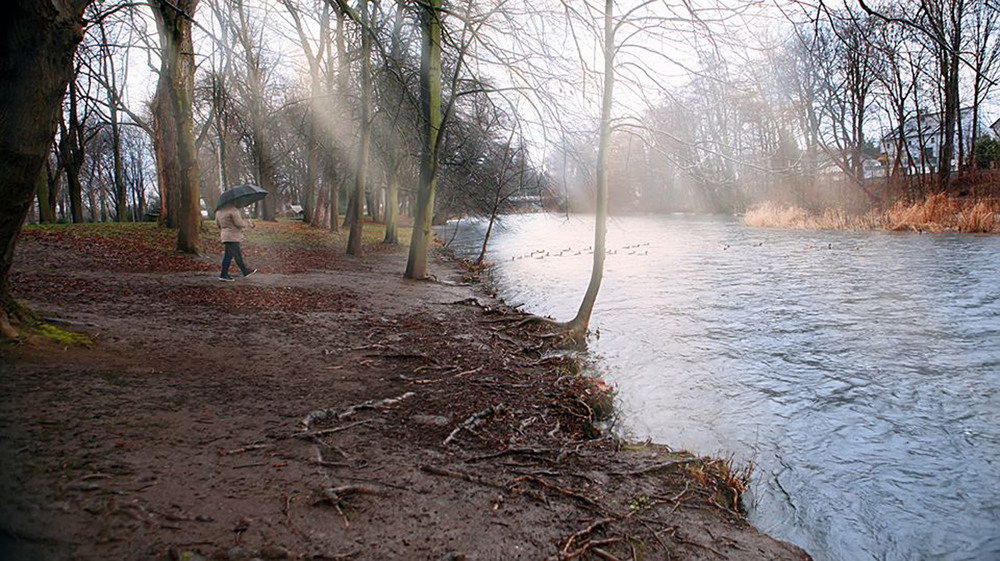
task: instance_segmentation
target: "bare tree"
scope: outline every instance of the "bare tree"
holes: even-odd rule
[[[263,201],[263,219],[268,220],[275,220],[279,194],[275,171],[275,164],[268,136],[268,118],[266,100],[267,71],[263,55],[263,41],[258,38],[262,30],[252,28],[250,21],[250,14],[243,0],[239,0],[234,3],[236,17],[231,19],[233,35],[240,44],[244,56],[245,76],[243,83],[245,101],[248,107],[249,123],[252,139],[252,148],[258,183],[271,195]]]

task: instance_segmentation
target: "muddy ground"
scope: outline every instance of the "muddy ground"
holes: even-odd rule
[[[803,551],[758,533],[733,510],[732,481],[721,462],[695,458],[660,447],[627,446],[593,428],[595,386],[575,373],[577,362],[552,354],[540,330],[517,326],[516,315],[477,286],[464,285],[455,264],[437,257],[431,268],[438,282],[403,280],[405,251],[370,245],[363,259],[344,257],[336,240],[296,224],[263,225],[243,247],[259,274],[230,284],[217,281],[218,244],[207,242],[203,258],[173,254],[170,233],[143,224],[119,229],[81,226],[28,229],[18,244],[14,291],[39,314],[93,339],[92,347],[69,345],[36,335],[0,349],[0,559],[805,559]]]

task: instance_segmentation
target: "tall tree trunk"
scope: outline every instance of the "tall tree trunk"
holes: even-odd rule
[[[0,204],[0,337],[15,337],[17,333],[10,324],[8,316],[16,310],[11,292],[10,274],[17,237],[30,207],[38,179],[52,143],[61,99],[72,74],[73,53],[83,37],[82,15],[87,1],[40,2],[27,0],[16,0],[7,4],[0,27],[0,111],[4,116],[0,121]]]
[[[398,239],[397,225],[398,207],[399,177],[399,167],[398,162],[395,162],[392,169],[389,174],[386,195],[385,222],[385,236],[383,242],[387,244],[398,245]]]
[[[360,256],[362,252],[362,241],[364,221],[363,206],[365,194],[371,138],[371,86],[372,82],[371,71],[371,32],[368,0],[360,0],[361,12],[361,93],[360,97],[361,109],[361,118],[360,143],[354,190],[355,206],[354,220],[351,226],[346,254]]]
[[[430,0],[421,6],[422,50],[420,84],[422,117],[424,121],[424,143],[421,161],[416,212],[406,268],[404,274],[405,278],[418,279],[426,278],[428,254],[432,238],[432,224],[437,177],[437,145],[442,121],[441,92],[441,31],[439,17],[442,4],[441,0]]]
[[[114,185],[116,196],[116,221],[123,222],[132,221],[128,211],[128,195],[124,179],[122,158],[121,151],[121,138],[117,112],[113,103],[109,103],[111,108],[109,112],[110,116],[112,132],[113,164],[113,171]]]
[[[596,191],[596,209],[594,255],[590,282],[576,317],[567,324],[570,337],[581,341],[585,336],[602,281],[606,247],[608,190],[607,185],[607,167],[610,144],[611,129],[610,124],[615,77],[613,64],[615,51],[613,16],[613,0],[606,0],[604,18],[604,75],[602,97],[602,105],[597,162]]]
[[[398,196],[399,190],[401,157],[399,148],[396,144],[396,136],[390,131],[388,140],[390,153],[394,160],[390,165],[391,169],[387,180],[385,214],[385,236],[383,242],[387,244],[398,245],[397,219],[398,213]],[[401,56],[401,33],[404,20],[403,16],[405,7],[404,0],[397,0],[391,41],[390,58],[390,63],[399,65]],[[396,110],[398,116],[403,104],[402,91],[400,87],[399,106]]]
[[[176,125],[168,98],[169,81],[166,74],[162,70],[156,95],[152,104],[153,116],[153,141],[156,164],[158,189],[160,197],[159,222],[169,228],[176,228],[180,208],[179,204],[180,196],[178,189],[181,181],[181,170],[177,152],[178,143]]]
[[[340,196],[340,192],[339,185],[341,180],[336,168],[336,158],[334,157],[332,147],[326,157],[326,174],[329,184],[330,216],[330,228],[331,232],[340,232],[339,214],[340,206],[339,200]]]
[[[38,205],[38,219],[40,223],[51,223],[55,221],[54,213],[50,203],[50,192],[48,172],[44,165],[36,182],[36,194]]]
[[[161,85],[163,97],[157,100],[169,111],[169,117],[176,133],[176,143],[163,148],[175,150],[179,198],[177,250],[188,253],[198,253],[201,214],[198,160],[194,136],[191,98],[195,65],[191,32],[193,19],[198,0],[155,0],[154,8],[161,42]]]
[[[109,208],[107,202],[107,185],[100,165],[101,161],[100,158],[95,158],[95,162],[88,183],[91,207],[91,218],[93,222],[104,222],[109,220]],[[100,204],[99,211],[99,216],[95,204],[94,179],[97,178],[97,196]]]
[[[57,204],[61,195],[60,188],[62,180],[63,168],[58,165],[52,166],[50,158],[47,157],[43,166],[44,175],[47,183],[47,208],[42,211],[40,217],[41,221],[56,222],[57,218]]]
[[[342,226],[339,218],[340,204],[340,191],[343,175],[338,168],[338,158],[336,150],[337,142],[337,130],[336,122],[341,121],[346,112],[344,103],[347,98],[349,67],[350,63],[346,51],[345,31],[346,17],[342,9],[336,12],[337,28],[335,36],[338,69],[336,73],[329,72],[330,77],[335,74],[335,80],[328,81],[329,99],[338,101],[329,103],[330,110],[328,118],[331,123],[328,128],[327,137],[329,145],[326,155],[326,172],[329,183],[331,208],[330,213],[330,232],[340,232]]]
[[[59,151],[62,164],[67,177],[67,183],[72,219],[74,223],[84,223],[83,210],[82,187],[80,176],[85,157],[85,153],[83,125],[79,120],[78,111],[78,98],[76,84],[76,75],[75,71],[68,88],[69,104],[69,123],[65,124],[65,119],[60,116],[60,138]]]

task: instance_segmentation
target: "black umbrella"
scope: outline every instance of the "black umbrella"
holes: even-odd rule
[[[262,188],[258,186],[250,184],[243,184],[234,187],[222,193],[217,204],[217,209],[230,204],[240,207],[246,206],[264,199],[268,193]]]

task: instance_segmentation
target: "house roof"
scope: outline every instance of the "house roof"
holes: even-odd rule
[[[941,118],[942,112],[935,112],[933,113],[919,113],[906,119],[902,125],[907,137],[911,136],[917,133],[915,125],[920,125],[920,136],[929,137],[938,134],[941,127]],[[895,139],[898,135],[900,127],[895,127],[881,138],[879,142],[886,142]],[[965,107],[960,110],[963,115],[969,113],[974,109],[971,107]]]

